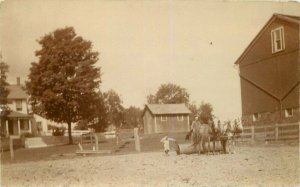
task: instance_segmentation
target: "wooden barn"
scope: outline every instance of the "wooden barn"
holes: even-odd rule
[[[185,104],[146,104],[142,116],[144,124],[144,133],[147,134],[158,133],[181,132],[186,132],[190,130],[189,121],[189,114],[191,113],[189,109],[187,108]]]
[[[241,88],[242,110],[242,118],[244,125],[252,125],[300,122],[300,113],[299,109],[300,101],[300,88],[299,84],[300,76],[300,42],[299,37],[300,21],[300,17],[277,14],[274,14],[257,35],[237,60],[234,64],[238,64]]]

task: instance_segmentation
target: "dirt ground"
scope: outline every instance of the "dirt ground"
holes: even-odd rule
[[[299,186],[299,145],[266,145],[262,146],[242,146],[236,147],[236,154],[202,155],[181,155],[177,156],[173,153],[169,156],[165,156],[163,152],[152,152],[121,155],[105,156],[71,157],[66,159],[50,160],[10,164],[3,164],[1,170],[1,186],[104,186]]]

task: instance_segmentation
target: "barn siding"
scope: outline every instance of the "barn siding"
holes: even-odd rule
[[[244,126],[248,126],[255,125],[255,126],[260,125],[264,125],[275,124],[279,122],[280,120],[280,110],[276,110],[278,111],[268,112],[259,113],[260,117],[258,121],[253,121],[253,115],[249,114],[250,115],[243,115],[242,119],[243,123]],[[287,123],[298,122],[300,118],[300,109],[299,107],[297,108],[293,108],[293,116],[291,117],[286,117],[284,116],[285,108],[283,108],[282,113],[282,123]]]
[[[275,54],[286,54],[291,52],[292,51],[299,49],[299,25],[278,19],[274,21],[256,41],[255,43],[248,52],[245,56],[240,63],[240,67],[248,64],[252,64],[253,62],[274,56],[272,53],[271,32],[272,30],[281,26],[282,26],[284,27],[284,31],[285,43],[289,45],[285,45],[285,50]]]
[[[158,133],[171,132],[187,132],[188,130],[188,115],[185,114],[184,117],[183,121],[178,121],[177,119],[177,115],[167,115],[167,121],[161,121],[161,115],[157,115],[157,121],[156,119],[157,127],[157,131]]]
[[[289,89],[293,87],[297,81],[299,75],[297,70],[298,68],[298,64],[297,60],[299,56],[299,51],[295,52],[262,61],[259,63],[252,64],[244,67],[240,67],[240,75],[245,78],[249,80],[260,87],[261,87],[278,97],[281,98],[289,91]]]
[[[261,113],[279,110],[280,106],[278,101],[272,97],[243,79],[241,79],[241,84],[242,114],[244,115],[248,115],[256,113]]]
[[[242,113],[244,122],[249,125],[252,124],[258,125],[262,123],[269,123],[271,119],[278,122],[280,119],[280,104],[278,100],[286,96],[283,100],[282,101],[282,112],[284,115],[284,109],[289,108],[293,108],[294,112],[294,116],[290,118],[283,118],[281,122],[290,122],[299,121],[300,117],[300,113],[299,109],[300,103],[300,90],[299,85],[291,91],[291,90],[297,83],[300,79],[300,58],[299,48],[300,44],[299,39],[299,24],[292,23],[277,19],[272,23],[271,23],[255,42],[239,63],[241,81]],[[271,36],[271,30],[272,30],[281,26],[284,27],[285,50],[274,54],[272,54]],[[261,120],[253,122],[253,113],[259,113],[261,116]],[[268,94],[260,89],[263,89],[270,93]],[[290,92],[287,96],[286,95],[290,91]]]

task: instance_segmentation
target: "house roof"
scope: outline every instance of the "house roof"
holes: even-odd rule
[[[147,108],[148,108],[153,115],[164,114],[187,114],[191,113],[189,109],[187,108],[185,104],[146,104],[144,112]],[[144,116],[144,113],[143,114]]]
[[[27,114],[25,114],[18,112],[14,111],[12,111],[6,116],[9,118],[32,118],[32,116]]]
[[[251,42],[240,56],[236,61],[235,64],[238,65],[250,50],[252,47],[261,36],[271,23],[272,23],[277,19],[285,20],[285,21],[298,24],[300,25],[300,18],[299,16],[295,16],[279,14],[273,14],[273,15],[269,20],[259,32],[256,36]]]
[[[27,99],[28,97],[28,96],[25,91],[22,87],[21,85],[10,85],[8,86],[9,92],[10,90],[8,97],[6,98],[11,99]]]

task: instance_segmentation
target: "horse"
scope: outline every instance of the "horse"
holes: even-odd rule
[[[225,132],[223,134],[223,139],[225,142],[229,141],[228,142],[228,153],[234,153],[235,143],[235,139],[239,137],[243,130],[242,124],[241,124],[239,120],[234,120],[234,122],[233,126],[232,126],[230,121],[226,122],[225,125]],[[224,148],[224,152],[227,153],[226,147],[226,143],[225,144],[223,148]]]
[[[210,150],[210,143],[212,135],[212,129],[210,125],[208,124],[202,124],[198,125],[194,125],[194,126],[191,132],[192,142],[195,149],[198,147],[198,154],[199,156],[202,149],[204,151],[206,141],[207,143],[208,141],[208,149],[207,154],[209,154]],[[187,136],[188,137],[189,133]]]
[[[214,123],[211,124],[212,130],[212,135],[211,139],[213,142],[213,154],[215,153],[215,149],[216,141],[219,141],[220,142],[224,152],[225,150],[226,144],[226,140],[222,139],[222,136],[224,133],[222,129],[223,129],[221,124],[220,120],[218,120],[217,125]]]

